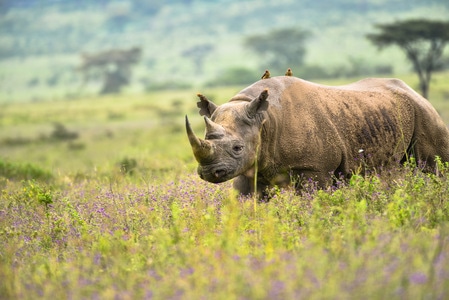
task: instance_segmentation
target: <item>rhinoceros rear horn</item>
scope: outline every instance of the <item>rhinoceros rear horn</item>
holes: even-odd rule
[[[219,138],[225,135],[225,129],[220,125],[214,122],[206,116],[204,118],[206,126],[206,136],[214,136],[214,138]]]
[[[194,133],[190,125],[190,123],[187,116],[186,116],[185,120],[186,124],[186,131],[195,157],[198,162],[201,162],[212,154],[212,146],[208,142],[197,137]]]
[[[264,89],[259,96],[250,102],[247,109],[248,109],[248,116],[253,117],[257,114],[267,110],[269,104],[267,100],[268,96],[268,89]]]

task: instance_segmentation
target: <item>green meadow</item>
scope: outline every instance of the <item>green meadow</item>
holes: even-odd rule
[[[310,181],[298,195],[289,189],[272,189],[269,202],[239,197],[232,188],[231,182],[217,185],[202,181],[196,174],[196,165],[184,130],[184,116],[188,114],[198,136],[205,128],[196,108],[196,93],[201,92],[218,104],[225,102],[243,87],[226,87],[127,94],[112,96],[87,96],[4,103],[0,104],[0,299],[355,299],[447,299],[449,295],[449,163],[440,162],[435,174],[423,173],[413,160],[404,166],[381,171],[373,170],[367,175],[356,174],[348,181],[320,191]],[[449,124],[449,72],[435,73],[431,86],[430,101]],[[418,83],[413,73],[399,77],[416,89]],[[350,81],[334,80],[321,83],[339,85]]]

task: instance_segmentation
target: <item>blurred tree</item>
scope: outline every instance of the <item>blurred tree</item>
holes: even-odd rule
[[[385,24],[377,24],[376,27],[380,29],[380,33],[374,34],[368,34],[367,38],[372,42],[380,49],[392,45],[396,45],[404,51],[408,59],[413,65],[414,70],[417,74],[419,78],[421,94],[426,98],[428,98],[429,89],[432,72],[438,69],[440,65],[440,60],[446,43],[449,42],[449,22],[434,21],[419,19],[414,20],[398,21],[393,23]]]
[[[84,75],[84,82],[88,80],[90,72],[93,70],[101,73],[104,81],[102,89],[100,93],[102,94],[119,93],[122,87],[129,84],[131,75],[131,66],[135,64],[140,60],[141,54],[141,48],[136,47],[126,50],[121,50],[115,49],[97,53],[95,54],[82,54],[83,62],[79,69]]]
[[[206,86],[211,87],[218,86],[241,85],[248,85],[254,82],[254,80],[260,78],[260,72],[249,69],[242,67],[233,67],[225,70],[212,80],[206,83]]]
[[[213,51],[214,47],[212,44],[206,43],[204,44],[199,44],[192,47],[182,52],[182,56],[185,57],[192,59],[193,62],[196,70],[195,71],[196,75],[201,75],[203,72],[204,60],[208,54],[209,54]]]
[[[260,64],[262,69],[269,69],[275,73],[284,74],[287,67],[295,68],[303,64],[305,54],[306,54],[305,42],[310,35],[309,31],[291,28],[289,29],[282,29],[274,30],[266,34],[249,36],[244,39],[244,46],[256,52],[262,59],[264,61]]]

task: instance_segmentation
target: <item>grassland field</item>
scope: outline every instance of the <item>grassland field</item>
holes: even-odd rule
[[[356,174],[349,182],[339,182],[337,187],[318,191],[311,182],[300,196],[289,190],[272,189],[270,203],[259,203],[252,199],[239,198],[228,183],[216,185],[203,182],[195,173],[196,166],[184,129],[184,115],[188,114],[198,135],[204,129],[196,107],[196,90],[125,94],[113,96],[87,96],[75,99],[58,99],[0,104],[0,299],[200,299],[448,299],[449,292],[449,165],[443,162],[438,165],[438,175],[421,173],[411,162],[406,166],[364,176]],[[433,77],[429,99],[444,119],[449,124],[449,72],[440,72]],[[223,103],[243,87],[207,88],[200,91],[217,103]],[[416,89],[418,81],[413,74],[397,76]],[[340,85],[352,80],[335,80],[321,83]]]

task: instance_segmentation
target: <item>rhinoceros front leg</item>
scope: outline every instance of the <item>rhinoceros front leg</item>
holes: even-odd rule
[[[245,196],[249,196],[253,195],[254,191],[254,178],[252,177],[248,177],[244,175],[240,175],[234,179],[233,186],[239,193],[241,195]],[[260,199],[261,198],[263,197],[265,192],[268,185],[264,184],[259,181],[258,180],[257,187],[257,195]]]

